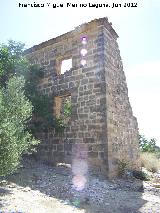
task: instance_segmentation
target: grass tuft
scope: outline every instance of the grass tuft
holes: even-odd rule
[[[144,167],[149,171],[153,172],[154,173],[158,171],[159,169],[160,171],[160,160],[155,156],[157,155],[153,153],[143,152],[140,154],[140,158],[142,167]]]

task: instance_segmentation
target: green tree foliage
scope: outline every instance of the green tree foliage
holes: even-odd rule
[[[38,83],[43,76],[44,72],[43,68],[39,67],[38,65],[34,65],[30,64],[26,58],[24,56],[24,44],[17,42],[10,40],[7,45],[1,45],[0,51],[0,70],[2,70],[1,74],[0,77],[0,85],[5,86],[6,83],[9,78],[13,76],[19,76],[23,75],[25,79],[25,87],[24,85],[25,94],[29,99],[32,103],[33,107],[33,113],[32,120],[30,123],[29,128],[32,132],[33,134],[36,132],[41,131],[45,131],[54,127],[54,119],[52,113],[52,108],[53,103],[51,103],[51,99],[48,96],[41,93],[37,90],[37,87]],[[2,69],[1,68],[2,66],[4,68]]]
[[[32,113],[32,105],[30,101],[26,97],[24,93],[24,89],[25,81],[23,77],[18,77],[14,76],[9,79],[6,83],[5,88],[0,87],[0,176],[6,175],[16,170],[20,162],[20,159],[23,153],[27,153],[34,150],[34,146],[40,142],[32,137],[32,136],[26,129],[27,122],[30,120]]]
[[[31,101],[27,98],[30,98],[29,93],[29,86],[31,86],[31,82],[29,82],[29,73],[34,70],[33,68],[23,56],[24,45],[20,43],[9,41],[8,45],[1,45],[0,48],[0,176],[3,176],[7,174],[11,173],[16,170],[20,162],[21,157],[23,153],[28,153],[34,151],[34,146],[40,142],[35,139],[30,132],[28,127],[28,123],[31,119],[33,109]]]
[[[55,129],[56,133],[61,133],[61,135],[64,131],[64,130],[67,126],[68,122],[69,122],[72,110],[71,100],[70,102],[70,100],[66,100],[63,107],[63,113],[62,111],[60,117],[56,118],[55,121]]]
[[[24,44],[14,42],[12,40],[8,42],[8,45],[6,45],[2,44],[0,47],[0,85],[1,87],[5,87],[6,84],[10,77],[14,76],[16,74],[20,74],[25,73],[25,72],[28,68],[28,64],[26,59],[23,56]]]
[[[66,119],[71,116],[72,107],[71,102],[70,100],[66,100],[66,102],[64,104],[64,118],[66,118]]]
[[[157,150],[156,145],[156,139],[152,138],[149,140],[146,139],[144,135],[139,135],[139,144],[141,151],[146,152],[156,152],[156,148]]]
[[[41,68],[36,65],[31,65],[23,55],[24,49],[24,45],[13,41],[9,41],[8,45],[0,45],[0,176],[4,176],[11,173],[16,170],[20,162],[21,157],[23,153],[32,152],[34,149],[35,145],[39,143],[39,141],[34,139],[35,138],[31,135],[35,132],[39,131],[43,131],[54,128],[55,124],[52,112],[53,101],[46,95],[41,94],[37,89],[38,83],[43,76],[44,72],[42,68]],[[64,117],[65,119],[69,116],[71,108],[70,103],[66,103],[64,110]],[[64,120],[62,124],[64,124]]]
[[[46,131],[53,128],[54,126],[54,120],[52,110],[53,103],[53,99],[52,99],[46,95],[43,94],[38,91],[37,86],[40,80],[43,76],[44,74],[44,70],[36,65],[29,65],[26,73],[26,71],[22,74],[25,76],[26,82],[25,87],[25,91],[26,95],[32,103],[33,105],[33,118],[31,124],[30,122],[30,127],[32,131],[32,133],[42,131]]]

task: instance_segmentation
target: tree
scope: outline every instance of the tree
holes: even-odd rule
[[[16,170],[20,162],[22,154],[27,153],[33,150],[34,145],[38,144],[40,142],[34,139],[29,131],[26,131],[27,122],[30,120],[32,113],[32,105],[30,101],[26,97],[23,90],[25,82],[23,77],[13,77],[6,83],[6,87],[0,89],[0,176],[3,176],[7,174],[11,173]]]
[[[0,47],[0,85],[1,87],[5,87],[10,77],[14,76],[15,74],[20,75],[27,73],[28,67],[29,64],[28,64],[27,60],[23,57],[24,45],[24,44],[10,40],[7,45],[2,44]]]
[[[41,93],[37,90],[37,86],[40,80],[44,75],[44,69],[34,64],[30,64],[28,60],[24,57],[24,44],[10,40],[7,45],[2,45],[0,49],[0,69],[2,72],[0,71],[0,84],[1,85],[5,86],[7,79],[8,79],[12,76],[19,76],[23,75],[25,79],[25,84],[24,88],[25,94],[32,103],[33,107],[32,119],[32,123],[31,121],[29,127],[33,134],[38,131],[46,131],[49,129],[53,128],[55,123],[54,120],[52,110],[53,103],[50,103],[54,101],[52,100],[48,96]],[[3,68],[2,70],[1,68],[2,66]]]
[[[39,67],[36,65],[31,65],[29,64],[27,69],[24,69],[23,75],[24,75],[26,80],[25,89],[25,93],[26,95],[32,103],[33,105],[33,113],[32,120],[30,124],[30,128],[33,134],[36,132],[44,131],[48,131],[48,129],[53,129],[55,124],[52,111],[53,101],[53,97],[52,99],[46,95],[38,91],[37,86],[41,78],[43,78],[44,74],[44,72],[43,68]]]
[[[0,176],[4,176],[11,173],[16,170],[19,164],[22,154],[27,153],[34,151],[35,146],[40,142],[34,138],[28,129],[28,123],[31,118],[33,109],[32,104],[29,100],[26,95],[28,93],[24,89],[26,86],[24,77],[22,75],[26,76],[27,71],[31,67],[27,61],[23,56],[23,49],[24,45],[11,41],[10,41],[8,45],[1,45],[0,48]]]
[[[139,143],[140,149],[144,152],[155,152],[156,150],[156,139],[152,138],[149,140],[146,139],[144,135],[139,135]]]

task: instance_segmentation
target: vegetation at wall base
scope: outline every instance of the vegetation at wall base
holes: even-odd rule
[[[160,159],[157,158],[155,153],[143,152],[140,154],[141,163],[142,167],[144,167],[149,171],[154,173],[159,171],[157,170],[160,170]]]
[[[134,177],[137,179],[141,180],[146,181],[150,180],[149,176],[143,171],[133,170],[135,171],[132,171],[133,178]]]
[[[10,78],[6,83],[5,88],[0,88],[0,176],[4,176],[11,173],[15,171],[19,165],[22,154],[31,152],[35,151],[35,146],[40,142],[34,138],[30,132],[26,130],[27,122],[31,119],[32,111],[32,105],[25,95],[23,90],[25,82],[24,77],[14,77]]]
[[[26,153],[32,153],[35,149],[36,146],[40,141],[34,138],[32,133],[34,128],[31,127],[32,114],[36,117],[41,114],[41,119],[45,119],[48,121],[44,124],[51,121],[48,119],[50,111],[47,111],[46,109],[47,103],[49,106],[49,98],[44,95],[39,95],[36,87],[37,83],[43,74],[43,70],[35,65],[30,65],[29,63],[23,55],[24,45],[13,41],[9,41],[7,45],[0,45],[0,176],[4,176],[13,172],[18,168],[22,155]],[[36,124],[32,126],[36,128]],[[48,126],[43,128],[48,128]]]
[[[158,172],[156,171],[160,170],[160,146],[159,148],[156,144],[156,139],[152,138],[149,140],[143,135],[139,135],[139,140],[140,154],[140,159],[142,167],[145,167],[148,171],[153,172]]]
[[[72,108],[71,101],[67,100],[66,100],[64,104],[63,111],[59,117],[55,118],[55,132],[58,134],[63,134],[65,129],[67,126],[70,119],[71,114],[72,110]]]
[[[118,165],[118,173],[119,177],[123,177],[126,173],[128,169],[128,161],[125,159],[118,159],[118,163],[117,161]]]
[[[22,155],[26,153],[32,153],[35,149],[36,145],[41,142],[35,139],[34,135],[38,132],[46,132],[55,129],[59,132],[63,133],[65,127],[66,127],[68,119],[71,113],[71,102],[66,102],[64,106],[64,111],[60,119],[54,119],[52,110],[54,98],[49,97],[38,90],[37,86],[39,82],[44,76],[44,69],[36,65],[30,64],[23,54],[24,50],[24,44],[18,42],[10,41],[9,40],[8,44],[1,44],[0,47],[0,176],[4,176],[13,172],[18,168]]]

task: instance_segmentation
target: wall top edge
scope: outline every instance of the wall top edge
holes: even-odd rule
[[[62,41],[66,39],[72,38],[77,35],[84,33],[89,30],[93,29],[99,26],[103,26],[109,30],[109,31],[112,35],[114,39],[116,39],[118,38],[118,34],[115,31],[112,26],[112,23],[109,22],[107,17],[102,18],[96,19],[95,19],[87,23],[84,23],[76,27],[75,28],[75,29],[59,36],[51,39],[47,41],[43,42],[28,49],[24,51],[25,56],[26,55],[41,49],[51,45]]]

